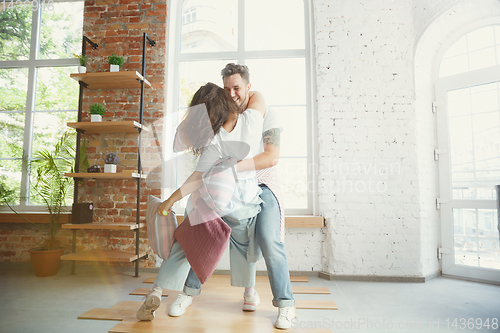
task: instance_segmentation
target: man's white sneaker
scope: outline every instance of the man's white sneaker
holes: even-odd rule
[[[255,290],[253,295],[245,292],[244,295],[243,311],[255,311],[260,303],[260,298],[257,292]]]
[[[275,325],[275,327],[279,329],[286,329],[291,328],[292,324],[292,319],[296,317],[296,313],[294,305],[289,307],[280,307],[279,310],[278,316]]]
[[[162,292],[161,288],[157,287],[152,289],[148,294],[143,304],[136,314],[137,319],[144,321],[150,321],[154,319],[155,315],[155,311],[160,305]]]
[[[175,317],[183,315],[185,312],[187,307],[190,306],[193,300],[193,296],[188,295],[183,292],[183,293],[179,294],[175,301],[174,301],[170,307],[168,315]]]

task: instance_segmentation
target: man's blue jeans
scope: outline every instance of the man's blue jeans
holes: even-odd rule
[[[264,257],[268,273],[271,288],[273,295],[273,305],[277,307],[294,306],[293,294],[289,275],[288,264],[285,249],[280,237],[280,211],[277,199],[267,186],[261,184],[261,199],[265,202],[261,203],[261,211],[257,216],[255,228],[255,237]],[[159,273],[154,282],[157,285],[163,288],[173,290],[183,290],[187,295],[197,296],[200,292],[201,284],[188,263],[179,243],[175,242],[170,253],[168,260],[162,262]],[[249,286],[254,285],[255,271],[255,263],[244,260],[244,256],[232,256],[231,261],[232,280],[234,275],[240,276],[245,275],[245,280],[254,281],[245,283],[239,286]],[[248,269],[242,269],[247,265]]]
[[[270,189],[264,185],[260,185],[262,190],[261,199],[265,202],[261,204],[261,212],[258,214],[255,229],[257,242],[261,249],[266,265],[273,297],[273,305],[277,307],[294,306],[295,302],[293,298],[293,294],[290,279],[287,259],[284,244],[280,238],[280,211],[278,201]]]

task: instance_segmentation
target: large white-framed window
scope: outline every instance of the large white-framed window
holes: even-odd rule
[[[38,149],[54,147],[61,134],[67,130],[66,123],[77,119],[78,97],[78,83],[70,79],[69,74],[77,72],[78,61],[74,57],[75,52],[81,54],[84,1],[47,1],[8,1],[0,3],[0,168],[0,181],[8,194],[9,201],[19,211],[41,211],[45,209],[30,194],[30,179],[27,168],[27,163]],[[0,210],[7,210],[7,206],[1,206]]]
[[[168,111],[167,126],[175,128],[182,117],[193,94],[202,85],[210,81],[222,87],[221,70],[229,61],[249,66],[252,89],[263,93],[267,104],[277,113],[282,127],[280,157],[278,166],[287,214],[316,214],[314,169],[312,165],[315,159],[314,126],[315,122],[313,93],[312,20],[312,5],[310,0],[279,0],[275,1],[253,0],[218,0],[209,2],[198,0],[171,0],[169,6],[168,65],[167,82],[171,83],[167,88]],[[165,189],[168,194],[175,186],[180,186],[193,169],[196,163],[194,159],[185,155],[176,157],[175,183]],[[171,144],[167,135],[166,147],[170,150]]]
[[[500,281],[500,244],[496,203],[495,185],[500,185],[500,19],[495,22],[478,23],[459,32],[444,49],[437,68],[436,95],[438,102],[437,116],[439,157],[442,245],[445,250],[443,257],[443,274],[486,280]]]

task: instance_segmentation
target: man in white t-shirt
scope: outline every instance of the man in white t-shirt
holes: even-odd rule
[[[262,190],[261,198],[264,202],[261,206],[261,211],[258,215],[255,228],[255,237],[264,257],[273,294],[273,305],[279,308],[279,312],[275,327],[283,329],[290,328],[292,319],[296,317],[293,296],[284,244],[284,208],[281,198],[280,189],[275,167],[278,162],[279,156],[280,133],[281,129],[276,116],[272,109],[266,108],[263,127],[262,142],[260,153],[251,159],[240,161],[237,165],[237,171],[257,170],[257,179]],[[248,107],[251,85],[249,81],[249,71],[247,66],[229,63],[221,72],[225,90],[229,92],[235,102],[245,109]],[[255,311],[260,302],[260,298],[254,288],[255,283],[256,263],[247,262],[246,266],[249,279],[240,286],[245,287],[243,311]]]

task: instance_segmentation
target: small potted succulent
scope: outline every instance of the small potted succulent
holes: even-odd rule
[[[116,166],[119,162],[120,161],[118,156],[117,153],[113,152],[107,154],[104,160],[105,160],[104,171],[106,173],[116,173]]]
[[[80,54],[74,54],[74,57],[78,59],[80,64],[80,66],[78,66],[78,72],[81,73],[86,73],[86,66],[85,68],[88,58],[87,56],[84,56]]]
[[[100,122],[102,121],[102,117],[105,113],[105,110],[102,104],[96,103],[94,104],[92,104],[89,109],[91,116],[91,122]]]
[[[112,55],[108,57],[108,62],[110,65],[110,72],[118,72],[120,67],[122,67],[124,63],[124,59],[122,56],[118,56],[114,54],[116,53],[112,53]]]

